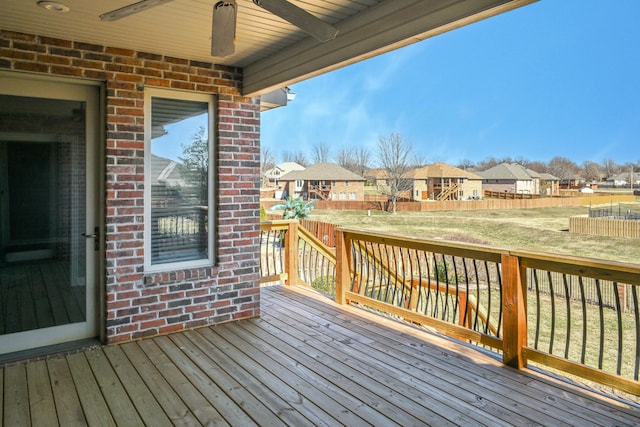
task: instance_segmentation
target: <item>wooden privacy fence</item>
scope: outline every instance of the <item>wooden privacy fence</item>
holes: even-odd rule
[[[573,197],[550,197],[527,199],[507,199],[460,200],[440,201],[406,202],[402,201],[397,203],[397,210],[401,212],[413,212],[447,210],[480,210],[503,209],[523,209],[572,206],[586,206],[602,204],[634,202],[638,199],[632,195],[605,195],[593,194]],[[380,201],[350,201],[319,201],[315,203],[314,209],[325,210],[391,211],[391,203]]]
[[[609,236],[632,238],[640,238],[640,220],[610,219],[612,218],[590,218],[586,216],[575,216],[569,218],[569,231],[574,233],[594,235]]]
[[[505,199],[511,199],[515,200],[522,199],[537,199],[542,197],[538,194],[524,193],[502,192],[484,190],[484,197],[488,198]]]

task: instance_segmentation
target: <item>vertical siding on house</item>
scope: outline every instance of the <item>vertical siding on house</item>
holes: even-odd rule
[[[259,139],[260,123],[259,100],[240,96],[241,69],[117,48],[5,31],[0,31],[0,69],[97,80],[103,82],[106,88],[105,183],[105,232],[106,336],[109,344],[153,335],[259,315]],[[215,121],[217,137],[216,144],[217,193],[216,202],[216,252],[218,258],[214,267],[190,269],[160,273],[144,273],[144,86],[150,86],[216,94],[219,102]]]

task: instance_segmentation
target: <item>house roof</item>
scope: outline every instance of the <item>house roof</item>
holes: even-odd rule
[[[59,0],[71,9],[63,14],[39,7],[36,0],[3,0],[3,12],[0,16],[0,30],[9,31],[80,42],[91,51],[91,44],[160,55],[160,62],[166,58],[187,58],[191,60],[243,68],[242,94],[248,96],[260,95],[335,69],[408,45],[536,1],[532,0],[485,0],[463,1],[439,0],[295,0],[291,2],[339,30],[336,38],[324,43],[318,41],[298,28],[258,6],[250,0],[236,0],[235,53],[222,57],[211,57],[212,12],[215,1],[193,0],[177,0],[165,1],[153,7],[141,8],[139,12],[113,21],[100,20],[100,15],[139,2],[134,0],[87,1],[83,0]]]
[[[405,176],[415,179],[439,178],[443,177],[452,178],[463,178],[479,180],[483,178],[478,175],[450,165],[445,163],[436,163],[422,167],[414,169],[408,172]]]
[[[553,175],[549,173],[540,173],[540,178],[544,180],[551,181],[559,181],[559,178],[558,178]]]
[[[280,180],[285,181],[303,180],[308,181],[308,180],[343,181],[364,181],[366,179],[334,163],[319,163],[310,166],[303,170],[292,171],[281,177]]]
[[[477,172],[483,179],[502,180],[530,181],[536,178],[540,178],[539,174],[535,171],[535,176],[532,175],[530,170],[518,164],[512,163],[502,163],[486,170]]]
[[[622,172],[607,179],[607,181],[629,182],[629,181],[633,180],[635,181],[640,180],[640,174],[636,173],[633,173],[633,179],[630,172]]]
[[[374,179],[387,179],[388,177],[388,173],[385,169],[378,168],[374,169],[368,169],[365,175],[367,178]]]
[[[151,154],[151,169],[152,185],[163,185],[167,187],[174,187],[184,185],[184,181],[181,176],[179,168],[180,163],[173,160]]]
[[[296,170],[304,170],[305,168],[297,163],[293,162],[285,162],[275,166],[275,167],[265,172],[265,176],[266,175],[270,177],[275,177],[279,178],[280,176],[284,175],[289,172]],[[275,174],[276,171],[279,171],[279,174]]]

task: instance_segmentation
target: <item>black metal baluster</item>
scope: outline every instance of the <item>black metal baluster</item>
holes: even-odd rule
[[[570,346],[571,328],[571,315],[570,298],[570,294],[566,274],[563,273],[562,276],[564,285],[567,317],[566,326],[565,351],[564,355],[565,359],[568,359],[569,350]]]
[[[583,326],[583,332],[581,354],[581,364],[585,363],[586,350],[587,338],[587,314],[586,299],[583,280],[582,276],[578,276],[579,285],[581,297],[582,310]]]
[[[536,325],[534,347],[535,349],[539,349],[540,322],[541,316],[541,311],[540,307],[541,303],[540,299],[539,280],[538,281],[537,269],[531,270],[533,277],[535,286],[536,302]]]
[[[601,289],[600,284],[600,280],[595,278],[595,283],[598,301],[600,328],[599,351],[599,355],[598,368],[602,370],[604,347],[604,333],[605,335],[604,326],[604,320],[603,305]]]
[[[503,303],[503,296],[502,289],[503,289],[500,270],[498,267],[498,263],[496,263],[496,268],[498,285],[499,289],[499,303],[500,305],[498,324],[496,331],[496,335],[498,338],[500,337],[501,325],[503,318],[503,313],[502,309]]]
[[[478,330],[479,310],[480,305],[481,301],[480,290],[480,286],[476,286],[476,303],[473,326],[472,330],[476,331]],[[479,277],[477,264],[477,260],[475,258],[473,261],[474,271],[476,278],[478,278]],[[490,284],[489,280],[488,282],[487,281],[488,285]]]
[[[554,290],[552,277],[551,272],[547,271],[547,278],[549,285],[549,289],[551,301],[551,323],[549,343],[549,354],[553,354],[553,349],[555,334],[556,313],[555,304],[555,294]]]
[[[619,296],[619,292],[617,282],[612,282],[613,289],[615,300],[617,316],[618,342],[618,347],[617,366],[616,371],[617,375],[621,375],[622,356],[623,358],[622,347],[622,316]]]
[[[640,307],[638,303],[637,285],[631,285],[633,300],[633,304],[632,309],[634,310],[635,332],[635,337],[636,343],[635,350],[634,373],[634,380],[638,381],[639,377],[640,363]]]

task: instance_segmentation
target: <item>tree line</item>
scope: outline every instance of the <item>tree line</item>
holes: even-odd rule
[[[388,176],[391,171],[393,176],[398,172],[403,173],[416,167],[424,166],[428,163],[418,155],[410,141],[398,133],[392,133],[387,136],[380,136],[374,149],[353,146],[339,148],[335,153],[327,143],[318,143],[312,149],[312,154],[310,159],[301,151],[285,151],[281,153],[279,159],[270,148],[263,146],[261,150],[261,168],[263,173],[271,169],[281,162],[294,162],[306,167],[312,164],[332,162],[363,177],[369,169],[375,168],[386,169]],[[587,161],[579,164],[565,157],[557,156],[546,162],[527,159],[523,157],[489,157],[483,160],[476,162],[466,159],[453,166],[472,172],[477,171],[484,171],[502,163],[516,163],[539,173],[549,173],[562,180],[569,179],[577,175],[589,182],[598,182],[622,173],[640,174],[640,161],[619,164],[611,159],[605,159],[601,162]]]

